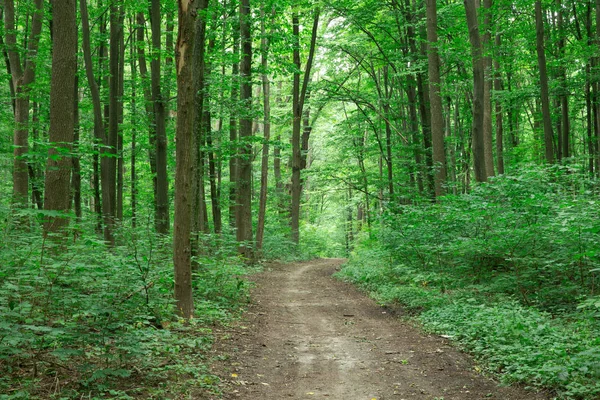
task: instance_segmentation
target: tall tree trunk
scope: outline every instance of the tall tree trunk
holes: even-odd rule
[[[35,9],[32,15],[30,35],[27,41],[27,53],[22,61],[17,46],[14,0],[4,0],[4,17],[5,41],[12,78],[12,83],[16,96],[14,102],[14,118],[15,124],[13,140],[14,149],[13,172],[13,203],[19,207],[26,207],[28,200],[29,173],[26,158],[28,151],[29,98],[30,86],[35,80],[35,63],[42,26],[43,0],[35,0]]]
[[[503,139],[504,135],[503,120],[503,111],[501,99],[496,98],[495,105],[496,136],[496,153],[498,172],[499,175],[504,174],[504,154]],[[494,62],[495,75],[494,84],[494,90],[499,94],[503,89],[503,87],[500,69],[500,65],[497,59]],[[495,37],[495,45],[497,49],[501,48],[501,36],[498,32]]]
[[[193,132],[192,145],[194,170],[192,183],[193,197],[193,230],[196,232],[209,233],[206,203],[205,184],[205,171],[204,152],[202,149],[205,144],[203,121],[203,112],[205,92],[205,79],[206,23],[206,15],[196,19],[195,26],[195,36],[193,52],[193,83],[194,103],[195,113],[193,123]],[[209,0],[201,0],[199,4],[199,10],[205,10],[208,8]],[[195,254],[197,250],[197,243],[192,250]]]
[[[82,216],[81,191],[81,171],[80,152],[79,148],[80,142],[80,130],[79,125],[80,121],[79,106],[79,78],[76,74],[75,77],[73,95],[73,106],[72,104],[74,122],[74,126],[72,168],[72,178],[71,185],[73,206],[78,224],[81,220]]]
[[[54,22],[51,83],[50,94],[50,118],[49,139],[51,146],[48,153],[45,178],[44,210],[68,213],[70,206],[70,183],[72,164],[71,154],[74,132],[74,116],[72,107],[74,102],[75,84],[74,78],[77,68],[77,49],[76,4],[75,0],[54,0],[52,16]],[[64,216],[47,217],[44,222],[44,234],[58,233],[68,225],[68,218]]]
[[[256,235],[256,246],[258,251],[262,251],[264,234],[266,214],[268,179],[269,151],[269,144],[271,127],[270,118],[270,83],[268,74],[269,68],[268,60],[269,50],[269,40],[266,29],[266,18],[264,4],[261,4],[261,57],[262,77],[263,99],[263,128],[264,140],[262,149],[261,172],[261,177],[259,201],[258,221]],[[275,8],[273,7],[273,16],[275,13]]]
[[[119,23],[120,27],[119,42],[119,62],[118,85],[118,126],[117,149],[117,166],[116,189],[116,207],[115,214],[116,220],[122,223],[123,219],[123,212],[124,204],[123,200],[124,170],[123,137],[124,107],[123,99],[124,93],[125,48],[124,35],[124,7],[122,3],[119,8]]]
[[[536,46],[540,79],[541,97],[544,133],[545,159],[547,163],[554,163],[553,138],[552,121],[551,117],[549,97],[548,78],[544,45],[544,32],[541,0],[535,0],[535,7],[536,33]]]
[[[303,109],[311,71],[316,44],[317,29],[319,20],[320,10],[316,8],[314,15],[309,54],[306,65],[302,87],[300,87],[300,72],[301,74],[300,55],[299,20],[298,14],[294,12],[292,18],[294,40],[293,61],[297,69],[294,73],[293,90],[293,119],[292,142],[292,158],[291,207],[291,229],[292,241],[297,244],[299,243],[299,231],[300,209],[301,192],[302,188],[301,175],[302,150],[301,147],[301,128]]]
[[[474,0],[464,0],[468,28],[471,45],[473,64],[474,90],[473,101],[473,117],[472,138],[473,154],[475,178],[477,182],[485,182],[487,178],[485,160],[485,149],[483,133],[484,119],[483,111],[484,107],[484,67],[477,12]]]
[[[561,118],[560,118],[562,130],[557,132],[561,139],[562,148],[561,151],[562,158],[566,158],[570,157],[570,128],[568,92],[567,77],[567,72],[564,60],[560,60],[559,72],[560,80],[560,93],[559,97],[561,112]],[[563,23],[563,19],[562,0],[556,0],[556,4],[558,9],[557,16],[557,27],[559,38],[557,45],[558,45],[558,49],[559,57],[564,57],[565,39],[565,35]]]
[[[104,147],[103,157],[106,161],[107,168],[106,181],[106,186],[103,186],[103,193],[106,189],[108,192],[103,202],[103,212],[105,216],[105,225],[109,228],[105,230],[105,239],[110,245],[114,245],[115,241],[112,232],[116,223],[116,197],[117,155],[119,124],[119,77],[120,36],[122,33],[122,26],[120,22],[120,9],[117,1],[113,1],[110,6],[110,28],[109,69],[110,74],[109,83],[109,108],[108,135]]]
[[[135,45],[132,39],[130,50],[130,57],[131,79],[130,83],[131,89],[131,97],[130,102],[131,110],[130,114],[131,132],[131,156],[130,161],[131,191],[130,195],[132,228],[137,228],[137,184],[136,186],[137,176],[136,162],[137,154],[137,130],[136,126],[138,117],[137,112],[137,92],[136,88],[137,80],[137,69],[135,53]],[[130,37],[133,37],[133,31],[130,32]],[[130,26],[133,26],[132,21],[130,21]]]
[[[166,117],[165,99],[162,97],[161,88],[161,23],[160,0],[151,0],[151,23],[153,55],[151,63],[151,81],[156,139],[156,165],[157,187],[155,225],[157,233],[162,234],[168,234],[170,229],[169,214],[168,191],[167,156]]]
[[[229,128],[229,139],[233,148],[230,156],[229,163],[229,223],[231,228],[236,228],[236,218],[238,205],[236,193],[237,189],[238,163],[238,124],[237,117],[239,93],[239,45],[239,29],[233,27],[233,53],[232,74],[232,85],[230,97],[231,105]]]
[[[176,156],[175,197],[174,235],[174,274],[175,286],[174,295],[178,314],[186,320],[192,319],[193,313],[191,255],[191,224],[192,218],[193,136],[194,111],[194,91],[192,61],[194,45],[194,19],[197,11],[192,0],[178,0],[178,35],[176,49],[176,63],[178,95],[177,99]]]
[[[240,103],[243,108],[240,124],[239,136],[240,140],[237,179],[236,201],[238,205],[236,215],[236,239],[242,244],[238,247],[240,254],[248,260],[253,259],[252,230],[252,210],[251,206],[252,192],[251,188],[252,170],[252,146],[250,140],[252,133],[252,117],[249,111],[252,107],[252,93],[251,70],[252,55],[251,18],[250,0],[240,0],[240,32],[241,52],[240,75],[241,80],[240,95]]]
[[[385,156],[387,164],[387,174],[389,195],[391,200],[394,201],[394,178],[393,169],[394,161],[393,163],[392,139],[392,135],[390,119],[390,109],[391,89],[389,83],[389,68],[387,65],[383,67],[384,87],[385,97],[383,100],[383,114],[386,136],[386,154]]]
[[[82,29],[82,44],[86,76],[91,95],[94,119],[94,140],[95,146],[103,146],[106,140],[105,136],[104,123],[102,112],[102,106],[98,84],[94,76],[91,51],[89,19],[86,0],[79,0]],[[107,160],[105,156],[100,159],[100,173],[98,173],[98,155],[94,153],[94,174],[95,178],[94,199],[95,211],[99,217],[98,227],[102,226],[100,220],[105,217],[103,203],[108,200]],[[112,234],[111,227],[105,223],[104,238],[108,243]],[[100,184],[99,179],[101,175],[102,195],[102,199],[100,195]]]
[[[136,34],[137,40],[137,49],[140,75],[141,79],[144,83],[143,87],[143,91],[145,102],[145,109],[147,117],[149,118],[148,131],[149,144],[148,149],[148,156],[152,178],[153,187],[154,209],[155,218],[158,213],[157,209],[158,199],[157,189],[156,142],[156,132],[155,127],[153,102],[151,88],[151,84],[146,84],[148,77],[148,72],[144,46],[145,46],[145,28],[146,24],[143,12],[139,12],[136,17],[136,21],[138,26]]]
[[[426,0],[427,28],[427,37],[429,45],[428,58],[429,88],[431,123],[431,131],[433,150],[433,156],[435,172],[434,174],[435,192],[436,197],[442,196],[445,192],[444,185],[446,181],[446,159],[444,143],[444,133],[443,129],[444,125],[441,91],[440,68],[440,63],[438,51],[437,18],[437,11],[436,0]]]
[[[484,150],[485,164],[487,177],[495,176],[493,152],[494,153],[493,143],[492,122],[492,102],[491,98],[492,82],[492,60],[489,54],[490,50],[491,36],[492,13],[491,8],[492,4],[492,0],[483,0],[483,8],[480,8],[484,14],[482,42],[482,52],[484,71],[484,79],[483,120],[483,132]]]

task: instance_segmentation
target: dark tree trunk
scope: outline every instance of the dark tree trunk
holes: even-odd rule
[[[299,18],[297,13],[293,13],[292,19],[294,40],[293,61],[297,69],[294,74],[293,91],[293,119],[292,142],[292,157],[291,206],[291,236],[293,243],[299,244],[299,238],[300,204],[302,187],[301,176],[302,150],[301,143],[301,129],[303,109],[309,82],[315,49],[320,10],[316,9],[314,15],[310,48],[303,79],[302,87],[300,87],[300,75],[301,71],[300,58]]]
[[[151,0],[151,23],[153,55],[151,63],[151,86],[156,137],[156,173],[157,181],[155,227],[158,234],[168,234],[170,230],[169,214],[168,193],[167,154],[166,119],[166,113],[165,100],[162,96],[161,89],[161,24],[160,0]]]
[[[85,68],[87,81],[90,89],[94,118],[94,139],[95,147],[104,145],[105,140],[104,121],[102,113],[102,107],[99,88],[93,73],[92,54],[91,49],[89,20],[86,0],[80,0],[79,4],[81,17],[82,31],[82,44]],[[106,157],[102,157],[99,166],[98,160],[99,156],[96,152],[94,155],[94,181],[95,185],[94,190],[94,207],[99,219],[98,226],[101,230],[101,222],[104,217],[102,203],[107,200],[108,193],[107,182],[107,162]],[[108,242],[112,236],[112,232],[109,225],[105,225],[104,237]],[[102,199],[100,195],[100,176],[102,176],[101,180],[102,190]]]
[[[44,210],[68,213],[70,206],[70,185],[72,165],[71,153],[74,133],[74,119],[73,108],[75,88],[75,76],[77,68],[77,49],[76,4],[75,0],[55,0],[53,4],[53,13],[52,17],[54,22],[51,83],[50,94],[50,117],[49,140],[51,144],[48,155],[45,178]],[[64,216],[55,216],[44,219],[44,234],[57,233],[68,226],[68,219]]]
[[[174,276],[175,284],[174,295],[178,314],[186,320],[192,319],[193,315],[191,254],[192,201],[193,153],[194,92],[192,60],[194,45],[194,22],[196,11],[194,4],[191,0],[178,0],[178,19],[179,23],[176,50],[177,88],[178,86],[177,108],[178,112],[176,132],[176,159],[174,237]]]
[[[230,155],[229,166],[229,223],[231,228],[236,228],[236,218],[238,205],[236,196],[238,169],[238,123],[237,116],[239,93],[239,45],[239,29],[233,28],[233,57],[234,61],[232,64],[232,85],[230,97],[231,105],[231,111],[229,125],[229,139],[232,146],[232,154]]]
[[[266,29],[266,14],[263,4],[261,7],[261,57],[262,77],[263,99],[263,129],[264,141],[262,149],[261,172],[261,177],[259,201],[258,221],[256,235],[256,246],[258,251],[262,251],[264,234],[266,214],[268,179],[269,151],[269,144],[271,127],[270,118],[270,83],[268,73],[269,38]],[[273,16],[275,13],[275,8],[273,8]]]
[[[14,149],[13,172],[13,203],[19,207],[26,207],[28,202],[29,172],[26,157],[28,150],[29,98],[30,86],[35,80],[35,63],[42,26],[43,0],[35,0],[35,10],[32,15],[30,35],[27,41],[27,52],[23,61],[17,49],[16,27],[15,23],[16,19],[14,5],[14,0],[4,0],[4,21],[6,50],[12,76],[12,85],[15,93],[14,108],[14,118],[15,124],[13,140]]]
[[[538,59],[538,65],[540,77],[541,97],[543,119],[545,154],[545,159],[547,163],[554,163],[553,138],[552,121],[551,117],[549,97],[548,78],[544,45],[544,33],[541,0],[535,0],[535,7],[536,33],[536,47]]]
[[[427,0],[426,4],[427,8],[427,37],[429,45],[428,58],[429,88],[431,123],[431,132],[433,149],[434,173],[434,185],[436,197],[442,196],[445,192],[444,186],[446,181],[446,159],[444,141],[444,124],[442,102],[440,84],[441,86],[440,71],[440,63],[437,45],[438,40],[437,29],[437,13],[436,0]]]
[[[82,214],[81,191],[81,166],[79,148],[80,136],[79,121],[80,117],[79,110],[79,79],[77,75],[75,76],[73,99],[73,110],[74,126],[72,168],[72,178],[71,185],[73,206],[78,223],[81,222]]]
[[[484,121],[484,67],[478,20],[477,15],[477,11],[473,0],[465,0],[464,2],[471,45],[473,64],[474,90],[473,99],[473,118],[472,137],[473,155],[475,178],[477,182],[485,182],[487,178],[485,162],[485,149],[483,133]]]
[[[130,115],[131,129],[131,156],[130,161],[131,191],[130,196],[131,208],[132,228],[137,228],[137,187],[136,183],[137,177],[136,163],[137,153],[137,130],[136,126],[138,117],[137,112],[137,92],[136,88],[137,80],[137,69],[135,53],[136,54],[134,42],[131,42],[130,55],[131,80],[130,84],[131,88],[131,97],[130,101],[131,111]],[[133,30],[129,36],[133,37]],[[133,27],[132,20],[129,24]]]
[[[483,135],[484,147],[485,165],[487,177],[495,176],[493,151],[492,122],[492,103],[491,99],[492,79],[491,66],[492,68],[492,60],[489,55],[491,39],[491,33],[492,13],[491,8],[492,4],[492,0],[483,0],[483,8],[480,8],[484,14],[483,18],[482,51],[484,74],[484,79],[483,120]]]
[[[501,175],[505,173],[504,166],[504,150],[503,143],[504,137],[503,114],[503,109],[501,99],[496,99],[495,104],[496,137],[496,156],[497,160],[498,174]],[[494,61],[495,68],[494,90],[499,94],[503,89],[503,87],[500,69],[500,65],[497,59]],[[495,38],[495,45],[497,49],[501,48],[501,37],[498,33]]]
[[[242,108],[240,122],[239,138],[240,142],[238,164],[236,201],[238,205],[236,215],[236,239],[240,242],[239,251],[242,256],[248,260],[252,260],[253,256],[252,233],[252,211],[251,206],[252,192],[251,188],[252,170],[252,146],[249,139],[252,135],[252,117],[250,113],[252,102],[252,90],[251,73],[252,51],[250,0],[240,0],[240,32],[241,52],[240,75],[241,82],[240,95],[240,104]]]

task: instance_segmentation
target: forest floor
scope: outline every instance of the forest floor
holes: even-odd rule
[[[512,387],[500,387],[497,382],[478,373],[478,368],[471,358],[452,347],[447,339],[426,333],[411,324],[398,319],[397,312],[381,307],[354,287],[331,277],[343,261],[336,258],[291,264],[271,264],[261,273],[252,277],[256,284],[252,297],[253,301],[242,320],[230,327],[216,331],[213,372],[222,378],[223,399],[291,399],[388,400],[392,399],[457,400],[485,399],[520,400],[548,399],[543,395]]]

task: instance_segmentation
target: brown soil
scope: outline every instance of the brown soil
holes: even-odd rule
[[[302,263],[270,265],[264,272],[255,277],[256,287],[253,293],[253,302],[243,320],[235,326],[218,333],[214,351],[221,361],[214,364],[214,372],[223,379],[224,399],[265,400],[295,399],[382,400],[392,399],[457,400],[485,399],[512,400],[548,399],[543,395],[512,387],[499,387],[496,382],[477,373],[477,368],[471,358],[453,348],[447,340],[438,336],[429,335],[397,318],[350,285],[330,277],[344,260],[329,259]]]

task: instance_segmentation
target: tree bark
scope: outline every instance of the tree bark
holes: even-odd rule
[[[35,0],[35,9],[32,15],[30,36],[27,41],[27,53],[22,61],[17,48],[17,39],[16,34],[14,0],[4,0],[4,11],[5,43],[12,76],[12,85],[16,95],[14,103],[14,118],[15,124],[13,140],[14,149],[13,156],[13,203],[18,207],[26,207],[28,200],[29,175],[26,157],[28,150],[29,98],[30,86],[35,80],[35,63],[42,26],[43,6],[43,0]]]
[[[540,77],[541,97],[544,133],[545,161],[550,164],[554,162],[553,139],[552,121],[551,117],[549,97],[548,78],[544,45],[544,32],[541,0],[535,0],[535,7],[536,35],[536,48],[538,61],[538,65]]]
[[[193,310],[191,256],[192,185],[193,165],[193,147],[194,95],[192,60],[194,45],[194,19],[196,11],[192,0],[178,0],[178,35],[176,47],[176,63],[178,95],[177,99],[176,154],[175,199],[174,234],[174,274],[175,284],[174,295],[178,314],[186,320],[193,318]]]
[[[251,189],[252,169],[252,146],[249,139],[252,135],[252,117],[249,112],[252,106],[252,90],[251,73],[252,51],[250,0],[240,0],[240,32],[241,52],[240,75],[241,80],[240,93],[240,103],[243,109],[240,121],[239,139],[240,139],[238,164],[236,201],[238,205],[236,212],[236,240],[241,243],[239,247],[239,252],[246,260],[252,260],[253,256],[252,231],[252,212],[251,205],[252,193]]]
[[[498,174],[501,175],[505,173],[504,166],[504,153],[503,140],[504,135],[503,118],[503,109],[501,100],[497,98],[495,102],[496,139],[496,156],[497,160]],[[497,59],[494,62],[495,70],[494,89],[497,94],[501,92],[503,89],[502,79],[500,69],[500,65]],[[501,47],[501,36],[498,32],[495,37],[495,47],[500,50]]]
[[[442,102],[441,94],[440,63],[437,45],[438,40],[437,29],[437,13],[436,0],[426,0],[427,13],[427,37],[429,45],[428,58],[429,89],[431,120],[431,130],[433,150],[434,171],[434,180],[435,196],[439,197],[445,194],[446,170],[446,159],[444,143],[444,124]]]
[[[229,223],[231,228],[236,228],[236,218],[238,205],[236,196],[238,169],[238,123],[236,115],[238,108],[237,104],[239,97],[239,52],[240,48],[239,37],[239,29],[233,28],[233,57],[234,61],[232,64],[232,84],[230,97],[231,105],[229,128],[229,139],[232,146],[232,153],[229,160]]]
[[[49,136],[50,146],[46,168],[45,180],[44,209],[48,211],[56,211],[60,213],[68,213],[70,206],[70,191],[72,163],[71,154],[74,132],[74,119],[73,108],[75,88],[75,76],[77,68],[77,50],[76,5],[75,0],[54,0],[52,15],[54,23],[50,99],[50,121]],[[44,223],[44,235],[58,233],[68,226],[69,219],[64,215],[46,217]]]
[[[473,117],[472,138],[473,154],[475,178],[477,182],[485,182],[487,178],[485,162],[485,149],[483,133],[484,119],[483,111],[484,107],[484,67],[477,12],[475,5],[475,0],[464,0],[466,14],[472,53],[473,65],[474,92],[473,95]]]
[[[482,53],[484,69],[484,79],[483,120],[483,129],[484,151],[487,178],[495,175],[494,158],[492,119],[492,101],[491,97],[492,81],[492,60],[489,54],[490,50],[491,36],[492,10],[491,12],[492,0],[483,0],[483,9],[484,16],[482,42]]]
[[[266,30],[266,15],[263,3],[261,6],[261,57],[262,77],[263,99],[263,130],[264,140],[262,149],[261,172],[258,219],[256,235],[256,246],[258,251],[262,251],[265,226],[267,200],[268,178],[269,152],[269,144],[271,127],[270,118],[270,82],[268,72],[269,65],[268,61],[269,49],[269,37]],[[275,15],[275,8],[273,7],[272,15]]]
[[[293,34],[294,38],[293,61],[297,71],[294,72],[293,89],[293,119],[292,142],[292,163],[291,200],[291,239],[295,244],[299,244],[299,234],[300,204],[302,187],[301,176],[302,149],[301,146],[301,127],[304,103],[307,91],[316,45],[316,39],[319,20],[320,10],[316,8],[314,15],[309,54],[306,65],[302,87],[300,87],[300,72],[301,74],[300,55],[299,20],[298,14],[295,11],[292,16]]]
[[[158,234],[168,234],[170,230],[168,194],[167,153],[166,120],[166,115],[165,100],[162,95],[161,88],[161,23],[160,0],[151,0],[151,5],[150,9],[153,55],[151,63],[151,89],[152,93],[156,140],[156,173],[157,181],[155,227]]]

